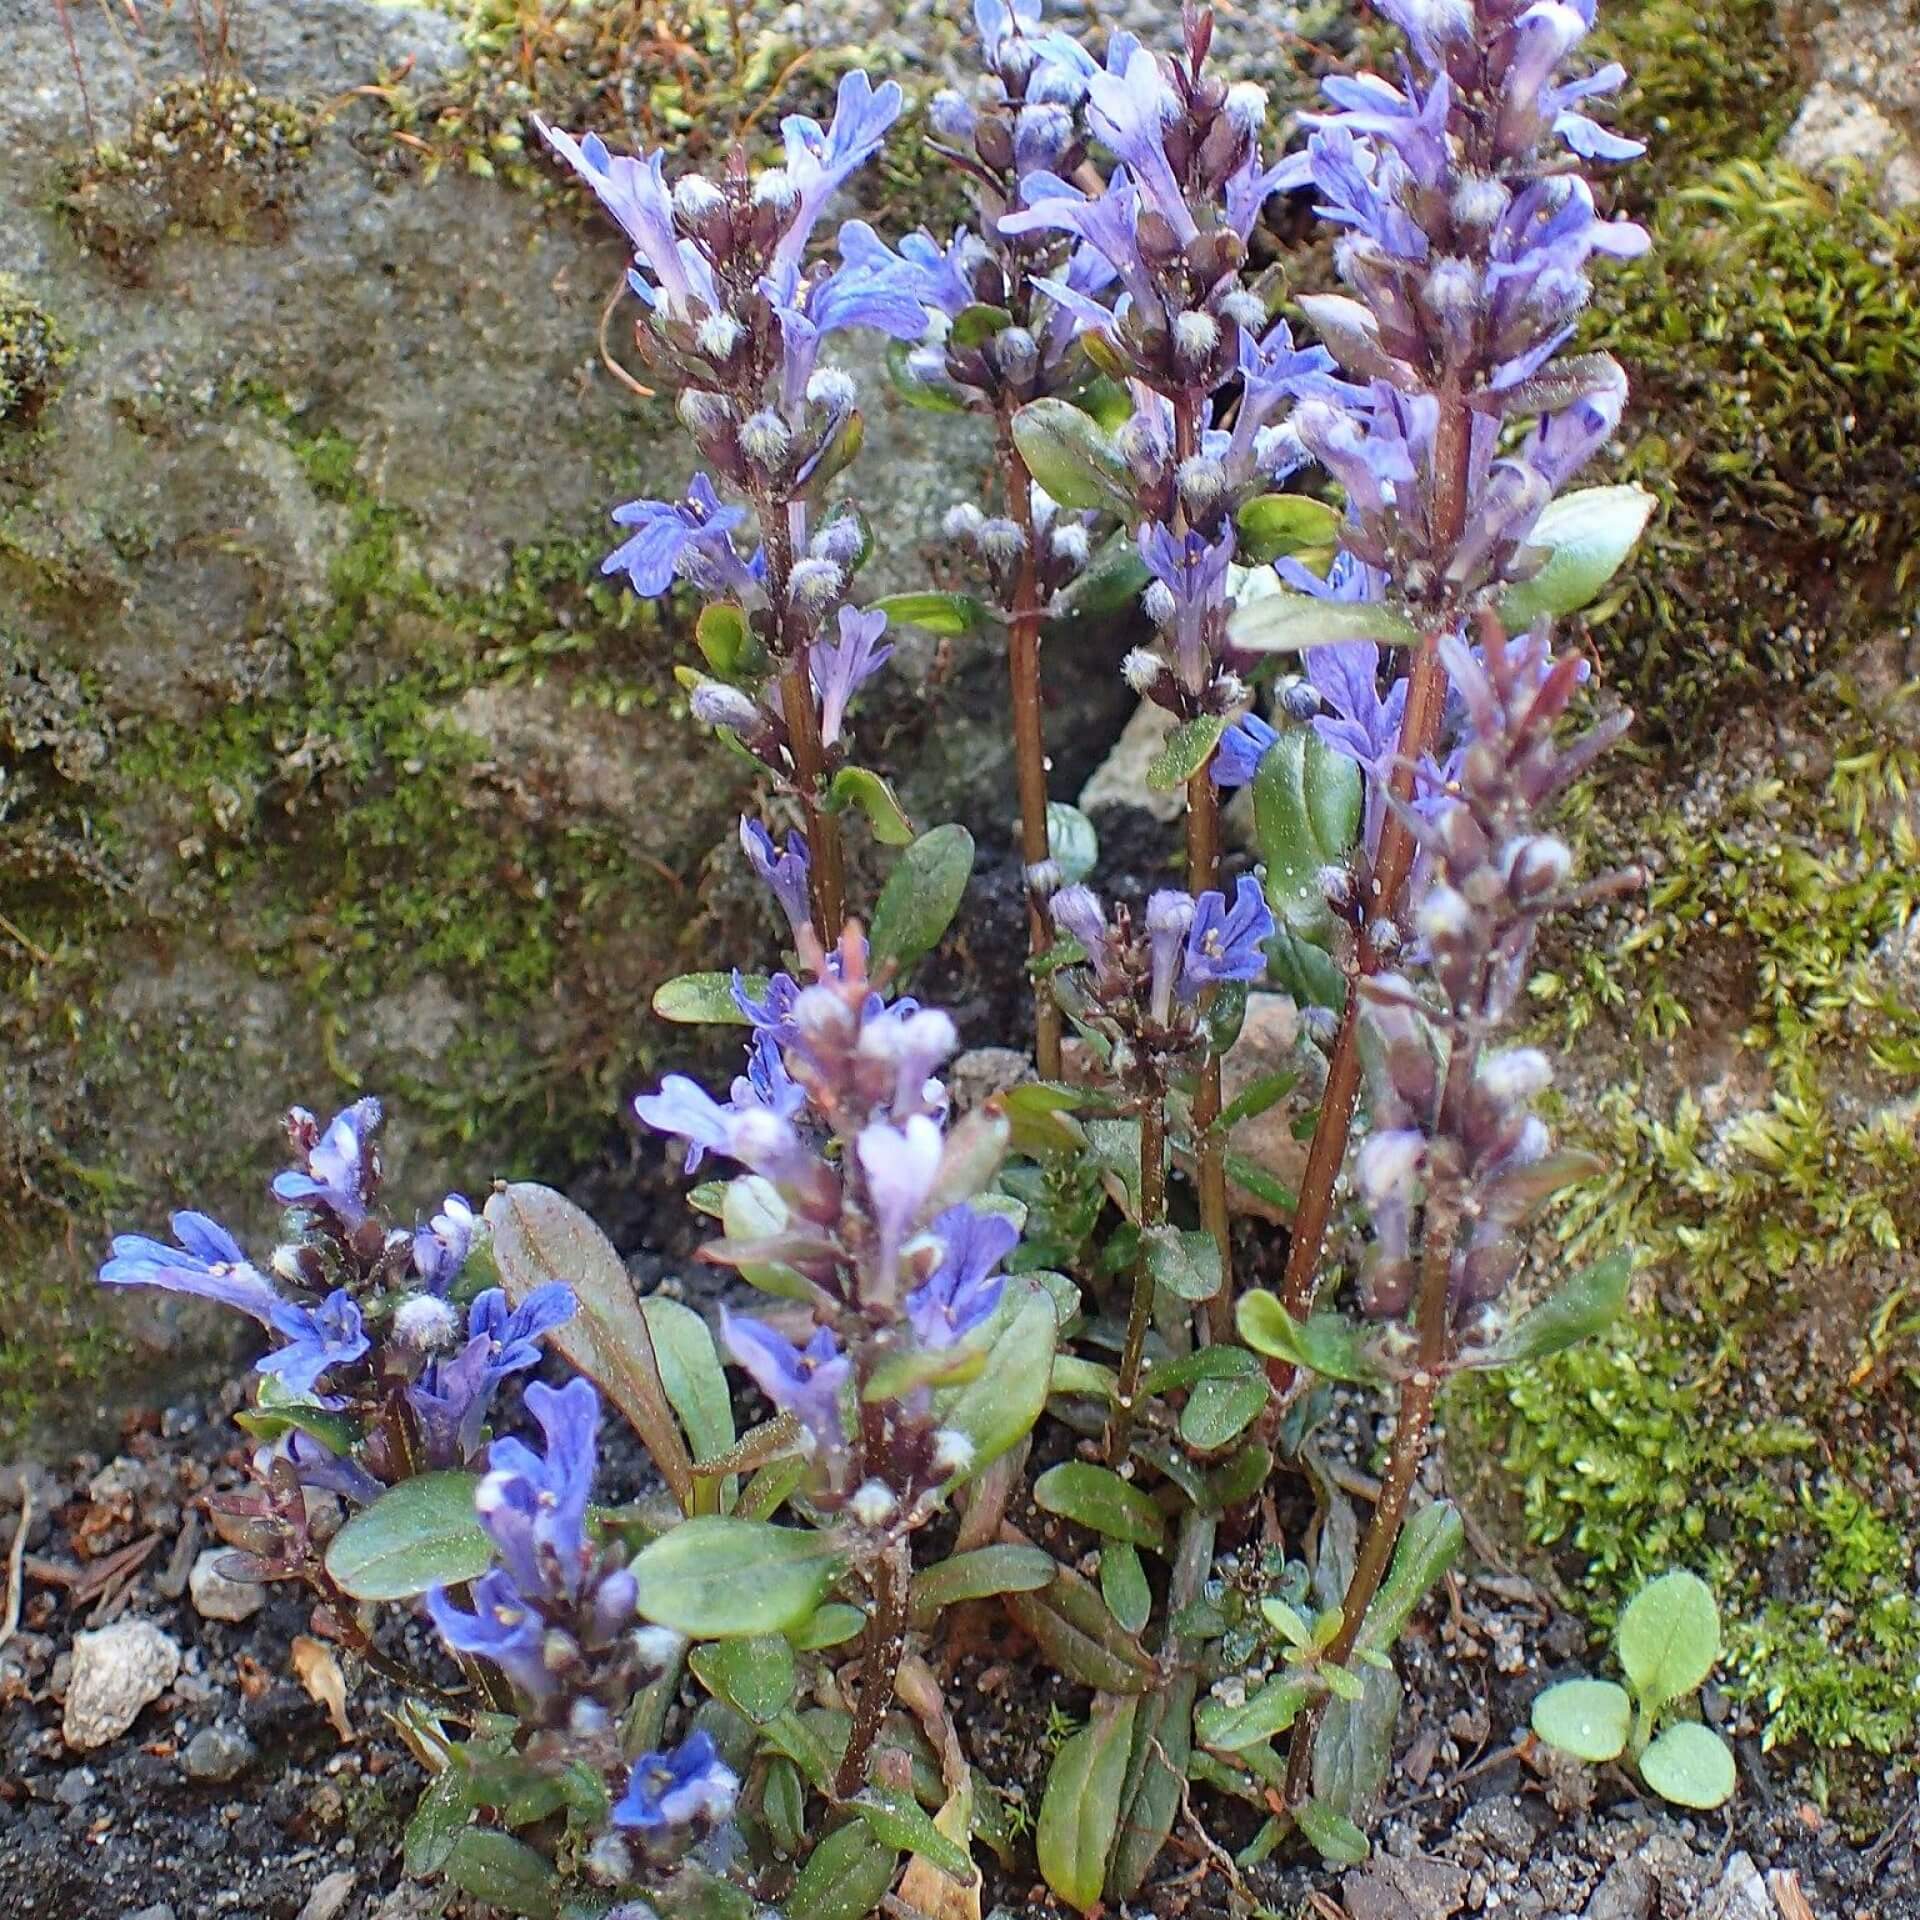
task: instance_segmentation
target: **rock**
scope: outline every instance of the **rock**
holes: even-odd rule
[[[1719,1882],[1700,1909],[1701,1920],[1778,1920],[1777,1910],[1752,1856],[1742,1849],[1728,1860]]]
[[[1033,1063],[1027,1054],[1009,1047],[982,1047],[968,1050],[954,1060],[946,1076],[949,1091],[956,1113],[964,1113],[972,1110],[994,1095],[1008,1091],[1033,1075]]]
[[[189,1778],[206,1783],[224,1783],[233,1780],[251,1763],[256,1754],[253,1742],[243,1730],[221,1724],[200,1729],[188,1743],[182,1755],[182,1766]]]
[[[1257,991],[1249,994],[1241,1033],[1221,1064],[1223,1099],[1230,1104],[1259,1079],[1294,1067],[1300,1022],[1294,1001],[1289,995]],[[1289,1094],[1263,1112],[1237,1123],[1232,1137],[1233,1150],[1251,1160],[1289,1190],[1297,1191],[1308,1151],[1307,1143],[1293,1138],[1292,1126],[1299,1107]],[[1237,1185],[1229,1190],[1234,1209],[1283,1225],[1290,1215]]]
[[[1873,185],[1882,204],[1890,208],[1920,203],[1920,10],[1902,0],[1826,0],[1810,33],[1814,81],[1782,146],[1783,157],[1809,173],[1833,176],[1857,170]]]
[[[1089,815],[1103,807],[1122,805],[1140,809],[1157,821],[1170,824],[1182,816],[1185,803],[1181,790],[1159,791],[1148,786],[1148,769],[1178,721],[1170,711],[1150,701],[1142,701],[1110,752],[1082,789],[1076,804]]]
[[[265,1587],[257,1582],[232,1578],[221,1570],[222,1563],[231,1556],[231,1550],[223,1545],[203,1549],[194,1562],[188,1577],[188,1589],[193,1607],[205,1619],[236,1623],[248,1619],[260,1610],[266,1599]]]
[[[120,1621],[97,1631],[76,1635],[64,1709],[63,1735],[68,1746],[80,1750],[96,1748],[126,1732],[145,1706],[166,1690],[179,1672],[182,1653],[174,1640],[148,1620]]]
[[[1647,1920],[1658,1888],[1656,1878],[1645,1863],[1635,1857],[1617,1862],[1611,1867],[1583,1910],[1582,1920]]]
[[[170,1904],[162,1902],[130,1912],[123,1916],[123,1920],[176,1920],[175,1910]]]
[[[1458,1824],[1459,1833],[1480,1839],[1489,1852],[1517,1862],[1526,1860],[1536,1847],[1538,1835],[1521,1802],[1503,1795],[1468,1808]]]
[[[317,1883],[300,1911],[298,1920],[335,1920],[344,1908],[354,1889],[357,1877],[350,1871],[342,1869],[328,1874]]]
[[[1342,1881],[1342,1896],[1350,1920],[1447,1920],[1460,1911],[1468,1895],[1469,1876],[1462,1868],[1430,1858],[1399,1859],[1381,1854],[1364,1866],[1348,1873]]]
[[[63,1773],[54,1788],[54,1795],[65,1807],[74,1808],[82,1806],[91,1798],[97,1783],[91,1769],[79,1767]]]

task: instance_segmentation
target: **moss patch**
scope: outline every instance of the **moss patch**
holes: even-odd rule
[[[55,390],[67,356],[64,341],[52,317],[26,296],[11,279],[0,275],[0,431],[30,425]]]

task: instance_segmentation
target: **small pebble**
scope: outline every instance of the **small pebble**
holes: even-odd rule
[[[101,1746],[129,1729],[143,1708],[167,1689],[180,1671],[181,1655],[177,1643],[148,1620],[134,1619],[76,1635],[64,1706],[63,1735],[69,1747],[84,1750]]]
[[[351,1871],[337,1870],[328,1874],[318,1882],[300,1912],[299,1920],[336,1920],[352,1893],[357,1878]]]
[[[266,1598],[265,1586],[252,1581],[234,1579],[221,1570],[222,1563],[231,1556],[231,1548],[216,1545],[204,1549],[195,1560],[188,1578],[188,1589],[195,1610],[204,1618],[235,1623],[246,1620],[259,1611]]]
[[[224,1783],[233,1780],[250,1764],[255,1755],[254,1745],[244,1731],[225,1725],[215,1725],[200,1729],[188,1743],[182,1755],[183,1769],[190,1778],[203,1782]]]

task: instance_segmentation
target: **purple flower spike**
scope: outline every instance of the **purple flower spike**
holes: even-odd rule
[[[382,1107],[378,1098],[363,1098],[339,1113],[306,1151],[304,1168],[280,1173],[270,1184],[275,1197],[287,1205],[308,1205],[331,1211],[349,1229],[363,1221],[378,1177],[373,1149],[373,1137],[383,1121]],[[292,1110],[292,1123],[309,1138],[317,1129],[312,1115],[299,1107]]]
[[[1234,722],[1222,735],[1211,763],[1211,778],[1216,789],[1229,790],[1252,784],[1267,752],[1277,743],[1279,736],[1274,728],[1255,714],[1249,713]]]
[[[283,1303],[266,1279],[249,1263],[228,1230],[207,1216],[190,1210],[173,1213],[170,1223],[179,1246],[169,1246],[142,1235],[121,1235],[112,1240],[111,1257],[99,1270],[100,1283],[115,1286],[144,1286],[204,1298],[245,1313],[268,1326]]]
[[[477,1655],[496,1663],[520,1691],[536,1702],[551,1694],[555,1682],[542,1657],[548,1627],[543,1617],[525,1600],[508,1571],[495,1567],[473,1584],[472,1593],[476,1608],[470,1613],[456,1606],[443,1587],[433,1587],[426,1595],[427,1610],[446,1644],[457,1652]]]
[[[893,1257],[915,1226],[929,1194],[940,1163],[942,1143],[939,1127],[931,1117],[917,1113],[898,1126],[877,1122],[865,1128],[858,1138],[857,1151],[882,1249],[881,1266],[890,1272]]]
[[[793,114],[782,120],[786,178],[797,196],[790,222],[778,245],[771,264],[774,278],[790,284],[797,278],[811,233],[831,196],[850,175],[876,153],[903,106],[903,93],[892,80],[875,89],[864,71],[855,70],[840,80],[832,124],[824,132],[812,118]]]
[[[1144,923],[1149,945],[1150,973],[1150,1011],[1155,1021],[1165,1026],[1171,1016],[1174,991],[1179,974],[1183,941],[1195,923],[1195,903],[1192,896],[1182,891],[1168,889],[1154,892],[1145,904]]]
[[[810,658],[811,677],[821,703],[820,728],[823,745],[833,745],[840,739],[849,698],[891,658],[894,648],[878,644],[888,625],[888,615],[881,609],[863,610],[843,605],[838,611],[839,641],[814,644]]]
[[[1205,988],[1228,982],[1257,982],[1267,970],[1264,943],[1273,937],[1276,923],[1257,881],[1243,874],[1236,884],[1234,904],[1229,910],[1220,891],[1209,890],[1199,896],[1187,937],[1182,982],[1182,996],[1190,998]]]
[[[798,1347],[765,1322],[750,1316],[732,1314],[722,1308],[722,1339],[729,1353],[778,1410],[795,1414],[821,1449],[832,1453],[844,1445],[845,1436],[840,1407],[841,1391],[851,1374],[851,1365],[828,1328],[818,1328],[805,1347]]]
[[[720,1760],[712,1740],[704,1730],[696,1730],[676,1750],[642,1753],[633,1763],[626,1790],[610,1811],[612,1824],[650,1833],[724,1820],[731,1812],[737,1798],[739,1782],[735,1774]]]
[[[1089,122],[1093,131],[1134,178],[1153,207],[1169,223],[1182,246],[1196,237],[1197,228],[1165,149],[1166,124],[1180,109],[1153,53],[1136,46],[1121,73],[1097,72],[1089,81]]]
[[[759,878],[772,890],[798,942],[813,932],[808,885],[810,866],[809,851],[804,837],[797,833],[789,833],[785,854],[780,853],[765,827],[750,817],[741,818],[740,843]]]
[[[521,1595],[546,1595],[566,1604],[578,1599],[593,1553],[585,1527],[595,1469],[599,1400],[591,1384],[576,1378],[557,1391],[537,1381],[526,1388],[525,1402],[547,1437],[544,1457],[513,1438],[495,1440],[488,1451],[489,1470],[475,1495],[475,1509]]]
[[[287,1302],[276,1303],[270,1323],[290,1344],[269,1353],[256,1363],[258,1371],[276,1376],[287,1391],[301,1399],[313,1394],[322,1375],[333,1367],[349,1364],[367,1354],[370,1344],[364,1332],[361,1313],[349,1292],[337,1288],[317,1307],[311,1308]]]
[[[962,1205],[944,1211],[932,1223],[931,1232],[943,1244],[940,1264],[927,1281],[907,1295],[904,1303],[911,1327],[922,1348],[941,1352],[957,1344],[994,1312],[1004,1289],[1004,1277],[994,1271],[1018,1242],[1018,1231],[1008,1218]]]
[[[1065,932],[1080,945],[1099,982],[1104,984],[1113,978],[1116,970],[1112,946],[1112,931],[1098,897],[1083,884],[1075,884],[1059,890],[1049,901],[1049,910],[1055,926]]]
[[[414,1267],[431,1293],[443,1297],[469,1257],[477,1223],[470,1203],[460,1194],[450,1193],[427,1226],[416,1230],[413,1240]]]

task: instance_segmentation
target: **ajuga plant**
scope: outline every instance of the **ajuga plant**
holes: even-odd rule
[[[315,1627],[404,1693],[398,1724],[433,1780],[407,1835],[407,1863],[512,1912],[590,1916],[979,1915],[985,1853],[1017,1895],[1027,1828],[1046,1885],[1082,1911],[1147,1888],[1183,1807],[1252,1809],[1246,1870],[1297,1833],[1333,1860],[1360,1858],[1393,1746],[1395,1641],[1462,1544],[1460,1516],[1419,1487],[1441,1386],[1459,1370],[1522,1364],[1604,1324],[1625,1297],[1628,1253],[1567,1279],[1533,1253],[1538,1212],[1585,1163],[1552,1149],[1537,1109],[1551,1066],[1514,1033],[1541,924],[1622,878],[1579,887],[1550,808],[1621,730],[1550,623],[1594,600],[1645,522],[1644,495],[1568,484],[1617,426],[1625,376],[1575,345],[1591,262],[1647,243],[1598,211],[1586,170],[1638,151],[1583,111],[1623,77],[1578,66],[1592,0],[1396,0],[1398,78],[1338,76],[1283,158],[1260,90],[1212,71],[1210,16],[1190,8],[1171,51],[1115,33],[1095,57],[1020,3],[978,0],[979,78],[929,104],[925,137],[972,185],[973,218],[949,238],[820,224],[902,110],[898,88],[844,79],[830,126],[792,116],[762,166],[736,151],[711,181],[545,129],[631,245],[636,351],[675,401],[697,459],[677,497],[623,504],[607,571],[698,606],[687,708],[764,778],[739,846],[770,894],[783,955],[769,972],[714,960],[659,990],[656,1013],[738,1032],[745,1056],[725,1095],[671,1073],[633,1111],[690,1180],[716,1314],[635,1287],[608,1240],[559,1193],[518,1182],[408,1224],[382,1213],[378,1103],[291,1121],[287,1241],[258,1269],[211,1219],[177,1213],[174,1245],[123,1237],[101,1277],[208,1296],[270,1331],[252,1408],[254,1486],[214,1507],[253,1574],[307,1584]],[[908,621],[1007,651],[1037,1075],[964,1111],[947,1084],[956,1020],[910,997],[911,972],[964,909],[974,843],[958,824],[915,829],[882,774],[854,759],[855,703]],[[1040,654],[1125,604],[1144,625],[1124,676],[1172,719],[1153,778],[1186,794],[1184,867],[1141,898],[1102,898],[1093,824],[1047,795]],[[992,485],[945,522],[983,590],[861,599],[860,397],[831,335],[884,334],[896,400],[981,414],[995,450]],[[941,1644],[958,1607],[997,1609],[1088,1703],[1028,1821],[989,1774]],[[1395,1399],[1393,1438],[1364,1531],[1323,1463],[1328,1381],[1370,1383]],[[1342,291],[1283,298],[1248,262],[1270,202],[1300,190],[1333,226]],[[1257,986],[1291,993],[1306,1014],[1301,1057],[1223,1104],[1221,1064]],[[1298,1199],[1233,1145],[1237,1126],[1285,1101],[1312,1144]],[[595,1483],[611,1412],[632,1427],[648,1466],[624,1503]],[[402,1663],[381,1609],[418,1608],[449,1655],[436,1673]],[[894,850],[876,898],[850,897],[846,835]],[[1252,788],[1252,870],[1223,847],[1222,796]],[[1278,1293],[1235,1286],[1235,1254],[1284,1279]],[[1231,1218],[1242,1188],[1285,1230]]]

